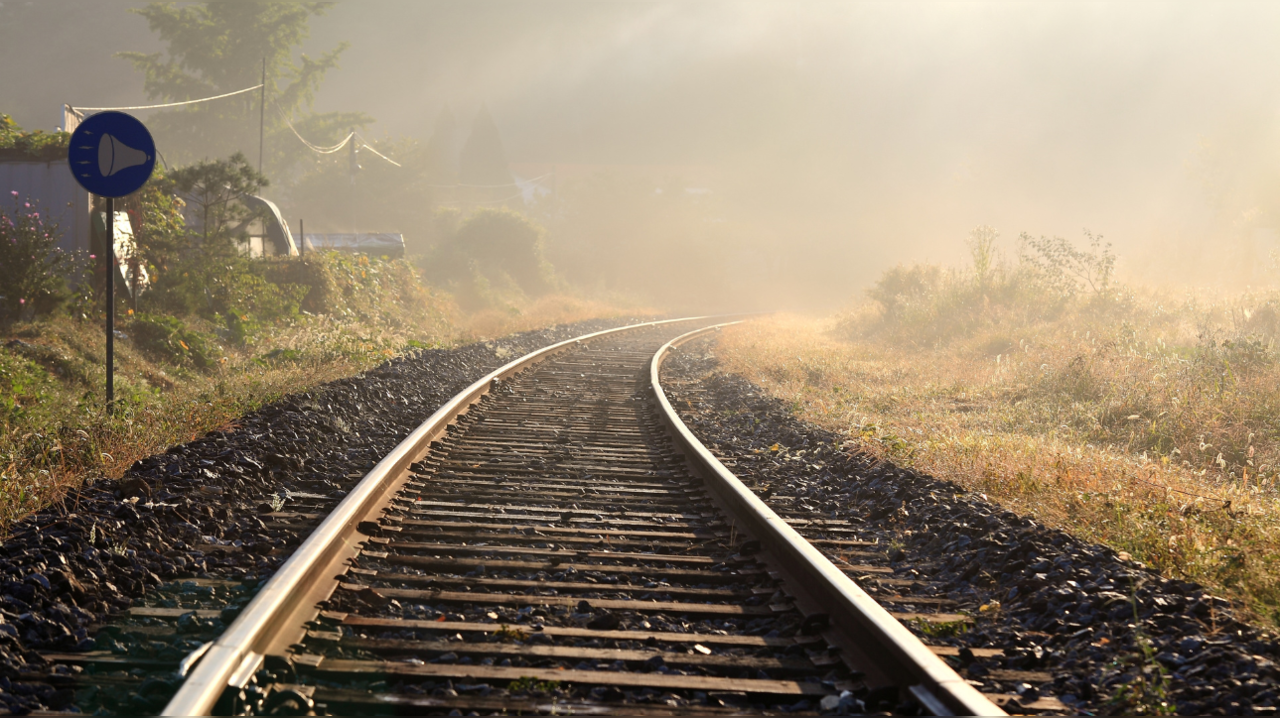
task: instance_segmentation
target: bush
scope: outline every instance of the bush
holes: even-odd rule
[[[1086,231],[1089,248],[1079,249],[1063,238],[1034,238],[1022,233],[1018,265],[1007,267],[994,246],[999,233],[986,225],[971,232],[967,242],[973,265],[965,270],[947,270],[935,265],[899,266],[886,271],[866,293],[880,306],[880,314],[869,322],[860,317],[844,319],[842,329],[850,333],[868,333],[902,344],[934,346],[984,330],[1018,328],[1058,317],[1077,297],[1086,296],[1090,301],[1080,307],[1095,313],[1124,312],[1126,297],[1114,290],[1113,275],[1116,258],[1101,238]]]
[[[136,346],[152,354],[175,363],[189,363],[201,369],[211,368],[217,364],[219,358],[216,345],[208,336],[188,328],[185,323],[175,317],[140,313],[134,317],[130,328]]]
[[[196,251],[181,261],[170,271],[161,275],[152,291],[143,296],[147,308],[177,315],[197,315],[224,326],[228,339],[242,345],[252,344],[255,336],[262,327],[299,316],[300,304],[309,288],[299,285],[274,283],[266,279],[264,263],[238,256],[222,256],[208,252]]]
[[[1089,241],[1089,249],[1079,249],[1063,238],[1035,238],[1025,232],[1020,235],[1022,246],[1020,261],[1045,287],[1065,297],[1072,297],[1086,289],[1095,296],[1103,295],[1111,286],[1116,258],[1111,251],[1111,243],[1102,243],[1103,237],[1085,230],[1084,234]]]
[[[436,219],[444,237],[427,259],[427,272],[432,279],[452,289],[465,302],[474,307],[502,303],[501,295],[513,295],[534,298],[546,295],[555,287],[554,271],[544,254],[544,230],[521,214],[505,209],[478,209],[459,222],[457,210],[442,210]]]
[[[56,246],[58,239],[58,226],[42,218],[38,208],[29,201],[19,201],[18,191],[11,191],[13,209],[9,210],[0,209],[0,266],[4,271],[0,292],[0,323],[8,323],[23,317],[50,311],[67,297],[67,281],[78,268],[79,258],[65,252]]]
[[[917,265],[906,267],[900,265],[885,272],[867,293],[869,297],[880,304],[883,309],[886,320],[895,321],[902,319],[913,309],[927,311],[944,283],[944,276],[940,267],[933,265]]]
[[[26,158],[45,161],[65,161],[69,144],[70,133],[60,131],[49,133],[39,130],[28,132],[22,130],[10,116],[0,113],[0,152],[14,153]]]

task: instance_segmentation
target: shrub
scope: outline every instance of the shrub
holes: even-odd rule
[[[1089,249],[1079,249],[1063,238],[1035,238],[1025,232],[1020,235],[1022,246],[1020,262],[1027,268],[1048,288],[1064,297],[1072,297],[1086,288],[1094,295],[1102,295],[1111,287],[1116,257],[1111,251],[1111,243],[1102,243],[1103,237],[1085,230],[1084,234],[1089,241]]]
[[[185,201],[174,194],[171,179],[158,164],[155,173],[140,191],[118,203],[123,205],[130,217],[138,258],[143,263],[152,282],[175,266],[192,245],[183,213]]]
[[[136,346],[152,354],[176,363],[190,363],[201,369],[211,368],[217,364],[219,358],[216,345],[208,336],[188,328],[185,323],[175,317],[140,313],[133,318],[131,329]]]
[[[42,218],[39,208],[28,201],[19,201],[18,191],[11,191],[12,210],[0,209],[0,267],[4,268],[3,284],[0,284],[0,323],[12,322],[22,316],[48,312],[66,298],[67,281],[78,268],[78,258],[57,248],[58,226]]]
[[[844,319],[841,326],[847,333],[871,334],[900,343],[932,346],[990,329],[1024,327],[1059,316],[1082,292],[1090,298],[1089,310],[1096,313],[1125,311],[1127,296],[1114,291],[1113,276],[1115,257],[1100,236],[1086,232],[1090,247],[1081,250],[1062,238],[1037,239],[1021,234],[1022,247],[1018,264],[1010,269],[1002,262],[995,244],[999,232],[984,225],[970,232],[967,242],[973,266],[965,270],[947,270],[935,265],[898,266],[885,272],[866,293],[882,310],[872,322],[861,317]]]
[[[266,280],[264,263],[238,256],[202,251],[195,251],[158,279],[153,290],[144,296],[147,308],[179,315],[197,315],[223,325],[228,339],[242,345],[251,344],[261,327],[299,316],[300,304],[307,291],[306,286],[274,283]]]
[[[870,298],[876,301],[882,306],[886,320],[895,321],[904,317],[910,310],[925,307],[932,303],[944,282],[943,272],[940,267],[933,265],[917,265],[906,267],[900,265],[885,272],[867,293]]]
[[[546,294],[555,287],[554,271],[544,254],[544,229],[522,215],[506,209],[478,209],[459,222],[457,210],[444,210],[437,214],[437,224],[443,235],[441,242],[427,258],[426,268],[432,279],[451,288],[463,301],[475,306],[491,305],[502,302],[499,297],[504,294],[536,298]]]
[[[31,159],[47,161],[65,160],[69,143],[70,133],[60,131],[49,133],[38,130],[26,132],[8,115],[0,114],[0,151],[9,151]]]

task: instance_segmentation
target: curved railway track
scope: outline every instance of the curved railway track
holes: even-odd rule
[[[657,370],[672,346],[714,329],[711,320],[674,320],[591,334],[537,351],[492,373],[447,403],[374,468],[236,617],[221,637],[184,661],[185,682],[163,712],[167,715],[332,713],[519,712],[637,715],[792,710],[998,715],[1000,710],[965,682],[791,526],[821,528],[824,541],[857,552],[857,541],[842,541],[835,521],[779,517],[731,475],[687,430],[660,389]]]

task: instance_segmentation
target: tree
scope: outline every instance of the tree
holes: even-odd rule
[[[181,101],[222,94],[258,84],[265,68],[267,104],[265,121],[268,143],[264,169],[273,175],[312,155],[291,134],[284,120],[304,107],[309,108],[326,71],[336,67],[346,42],[313,59],[302,53],[295,61],[294,51],[309,35],[309,19],[323,14],[332,2],[281,3],[264,0],[227,0],[180,7],[166,1],[131,10],[143,16],[168,49],[162,53],[119,52],[144,74],[144,87],[149,97],[158,101]],[[159,113],[148,124],[172,148],[168,161],[178,163],[241,152],[257,153],[261,94],[254,92]],[[359,112],[307,114],[293,123],[300,133],[314,141],[337,142],[349,128],[366,126],[372,119]]]
[[[438,115],[430,138],[426,146],[426,172],[433,181],[440,183],[452,183],[457,181],[457,164],[458,158],[457,125],[453,114],[447,104]]]
[[[1103,296],[1111,286],[1116,258],[1112,252],[1110,242],[1103,243],[1103,237],[1092,233],[1086,229],[1084,233],[1089,242],[1089,249],[1079,249],[1062,237],[1036,238],[1025,232],[1020,235],[1021,246],[1020,261],[1048,288],[1064,297],[1073,297],[1086,287],[1093,296]]]
[[[227,160],[206,161],[172,171],[167,178],[173,187],[193,208],[192,212],[200,222],[201,244],[208,250],[227,250],[233,248],[232,241],[238,238],[236,230],[252,218],[252,214],[239,200],[242,196],[258,194],[269,182],[251,167],[243,154],[237,153]]]
[[[461,150],[459,158],[459,177],[463,183],[486,185],[509,184],[512,180],[499,132],[487,106],[482,106],[476,117],[470,134]]]
[[[464,218],[457,209],[447,208],[437,211],[436,221],[444,238],[428,258],[425,267],[432,279],[448,286],[464,306],[477,307],[493,303],[503,297],[539,297],[554,289],[557,281],[552,267],[545,257],[545,230],[524,216],[510,210],[484,208],[475,210]]]

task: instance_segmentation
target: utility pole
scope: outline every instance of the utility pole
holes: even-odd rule
[[[357,141],[354,128],[350,128],[348,139],[350,143],[349,158],[350,181],[352,190],[349,194],[351,206],[350,220],[353,233],[358,231],[356,220],[358,209],[358,203],[355,190],[356,178],[356,173],[361,169],[358,160],[358,152]]]
[[[106,242],[107,246],[106,309],[106,409],[109,416],[114,415],[114,346],[115,292],[114,277],[116,261],[114,243],[114,220],[115,198],[106,197]]]
[[[264,142],[265,110],[265,94],[266,90],[265,79],[265,56],[262,61],[260,112],[260,136],[259,159],[258,166],[259,174],[262,174],[263,164]]]

